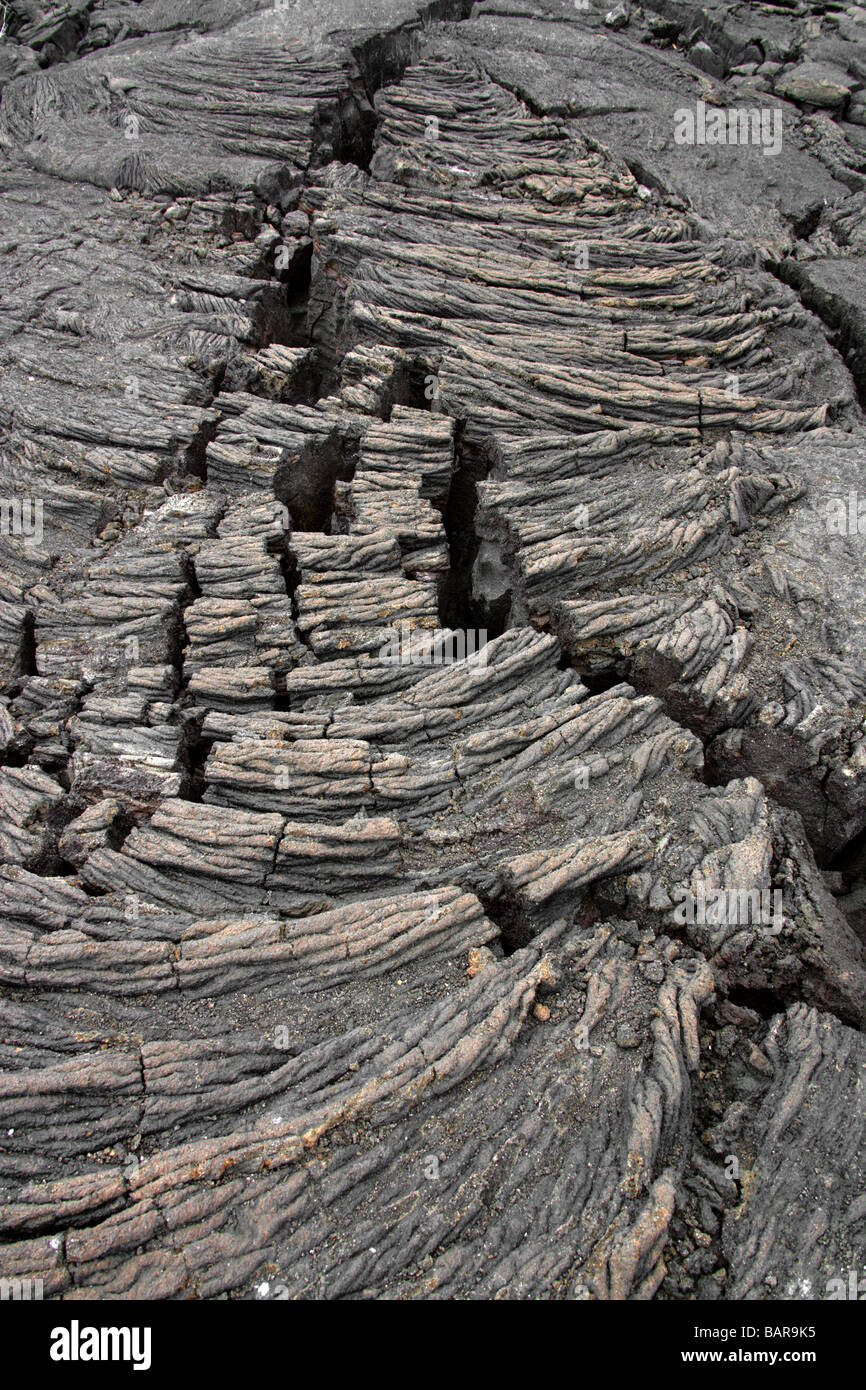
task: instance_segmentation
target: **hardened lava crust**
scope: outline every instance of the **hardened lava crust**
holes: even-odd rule
[[[7,0],[0,22],[0,1281],[37,1281],[45,1299],[812,1299],[829,1297],[866,1263],[866,420],[866,9],[841,4],[548,0]]]

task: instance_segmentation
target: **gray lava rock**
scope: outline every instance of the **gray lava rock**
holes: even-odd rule
[[[46,1298],[739,1299],[819,1296],[861,1256],[865,962],[860,840],[866,827],[866,618],[858,500],[864,440],[862,158],[839,122],[853,79],[812,60],[782,74],[778,148],[734,105],[828,36],[793,10],[763,14],[760,52],[751,20],[721,4],[648,22],[652,42],[687,35],[689,60],[629,34],[629,6],[573,24],[541,5],[427,8],[414,0],[338,0],[332,5],[118,3],[19,7],[0,55],[0,277],[0,1278],[42,1280]]]
[[[851,95],[851,80],[844,70],[825,62],[807,61],[785,71],[774,79],[775,91],[780,95],[807,106],[836,110],[842,107]]]

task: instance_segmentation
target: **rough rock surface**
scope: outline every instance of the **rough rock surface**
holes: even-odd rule
[[[0,48],[0,454],[0,1278],[42,1278],[47,1298],[817,1299],[863,1264],[866,981],[866,617],[858,488],[865,435],[862,200],[866,189],[866,10],[655,1],[609,12],[564,0],[300,3],[11,0]],[[748,106],[779,114],[782,144],[677,142],[678,109]]]

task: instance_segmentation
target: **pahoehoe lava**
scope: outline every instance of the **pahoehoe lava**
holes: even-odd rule
[[[10,0],[0,57],[0,1280],[40,1279],[47,1299],[305,1298],[694,1300],[811,1298],[864,1262],[866,1243],[866,660],[866,506],[860,518],[866,378],[866,10],[834,4],[576,4],[571,0],[174,0]],[[716,115],[745,107],[774,119],[723,126],[751,139],[703,140]]]

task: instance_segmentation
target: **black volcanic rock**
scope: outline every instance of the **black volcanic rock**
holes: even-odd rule
[[[689,1299],[818,1298],[862,1257],[866,677],[860,520],[864,149],[857,135],[864,29],[858,14],[659,0],[645,7],[399,1],[16,4],[0,50],[0,468],[0,1277],[42,1279],[46,1298]],[[677,143],[677,111],[700,104],[705,114],[757,103],[780,115],[782,145]]]

